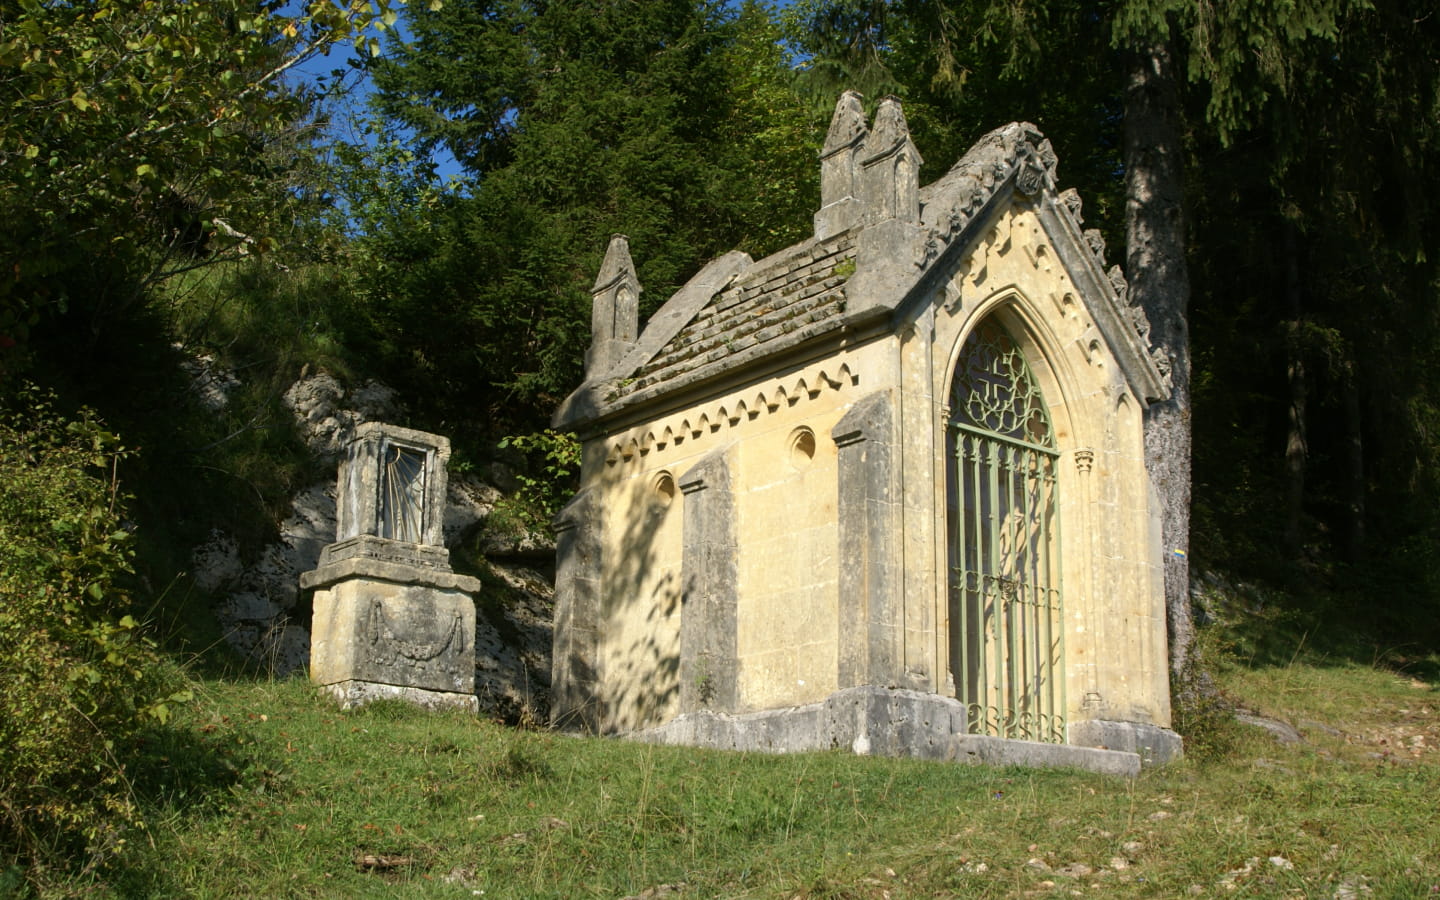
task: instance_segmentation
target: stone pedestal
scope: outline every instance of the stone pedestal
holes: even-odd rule
[[[311,680],[323,686],[347,708],[381,698],[396,698],[431,708],[458,708],[476,712],[474,650],[476,615],[472,596],[480,587],[477,579],[451,572],[448,553],[439,543],[448,441],[442,437],[370,423],[359,431],[340,473],[341,539],[323,549],[317,569],[300,575],[301,588],[314,591],[310,666]]]
[[[472,595],[479,587],[478,579],[432,568],[353,556],[301,575],[301,586],[314,589],[310,678],[328,689],[346,708],[381,697],[398,697],[424,706],[479,710],[474,691],[474,640],[476,616]]]

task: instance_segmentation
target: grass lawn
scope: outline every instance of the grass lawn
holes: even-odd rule
[[[1206,753],[1132,781],[1069,771],[1004,770],[828,753],[772,756],[667,748],[517,729],[459,714],[429,714],[391,703],[340,713],[306,682],[205,682],[175,728],[153,735],[133,781],[148,810],[148,835],[133,837],[119,864],[90,882],[62,881],[56,891],[132,897],[726,897],[881,898],[948,897],[1440,897],[1440,697],[1435,680],[1380,667],[1299,657],[1282,665],[1231,665],[1220,674],[1222,688],[1248,708],[1295,724],[1304,741],[1283,745],[1258,728],[1230,723],[1211,727]]]

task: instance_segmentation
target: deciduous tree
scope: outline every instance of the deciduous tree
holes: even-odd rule
[[[7,224],[0,232],[0,344],[12,349],[48,314],[67,312],[84,323],[80,338],[93,340],[108,319],[132,308],[156,280],[243,248],[264,249],[267,218],[286,200],[284,161],[267,152],[304,112],[304,98],[280,81],[292,66],[338,42],[360,40],[369,25],[395,21],[390,2],[310,0],[298,15],[280,15],[278,3],[255,0],[92,0],[82,3],[16,0],[0,5],[0,214]]]

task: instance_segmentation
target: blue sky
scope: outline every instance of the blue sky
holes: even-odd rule
[[[316,84],[321,83],[334,84],[336,71],[340,71],[347,90],[343,97],[331,102],[331,132],[334,137],[355,143],[371,139],[360,130],[368,115],[367,103],[372,91],[368,76],[350,64],[362,52],[347,43],[332,48],[328,55],[318,55],[291,70],[288,74],[292,82]],[[442,182],[462,174],[462,168],[450,153],[442,148],[432,155],[438,179]],[[302,15],[306,0],[287,0],[281,15]],[[407,38],[403,8],[394,31],[402,38]],[[391,33],[387,31],[381,40],[388,40]],[[410,0],[422,4],[426,0]]]

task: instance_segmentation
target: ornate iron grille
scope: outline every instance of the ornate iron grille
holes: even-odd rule
[[[958,699],[967,705],[969,732],[1052,742],[1064,742],[1063,614],[1058,554],[1057,458],[1051,425],[1043,397],[1016,343],[1000,324],[988,319],[977,327],[963,346],[952,389],[949,429],[948,528],[950,563],[950,665]]]
[[[423,505],[426,453],[386,443],[383,452],[383,483],[380,488],[380,537],[417,543],[423,541]]]

